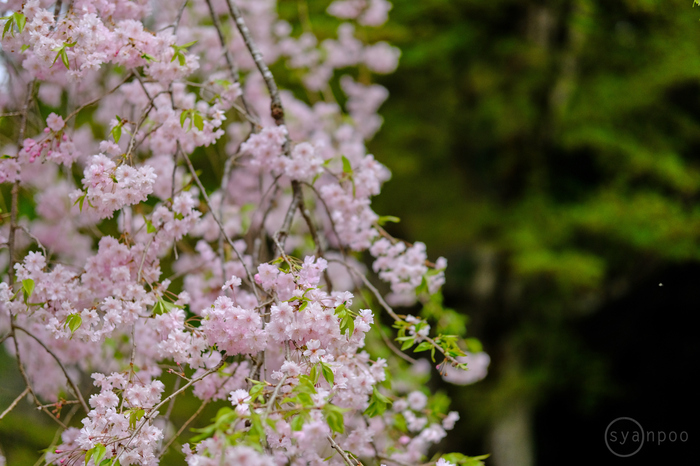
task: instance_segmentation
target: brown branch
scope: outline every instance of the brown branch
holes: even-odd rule
[[[21,359],[18,341],[14,332],[16,328],[14,321],[14,316],[11,316],[11,323],[13,334],[13,338],[18,367],[21,376],[24,381],[26,386],[29,390],[38,408],[47,414],[56,422],[66,430],[67,426],[57,418],[48,410],[44,408],[36,395],[31,385],[31,383],[23,367]]]
[[[191,422],[193,422],[196,418],[204,409],[209,403],[209,400],[205,400],[199,407],[191,416],[180,428],[173,437],[171,437],[167,443],[163,446],[161,450],[161,454],[165,453],[170,446],[184,431]]]
[[[22,327],[15,324],[13,329],[20,330],[32,338],[42,346],[54,359],[60,367],[69,384],[75,393],[79,400],[82,406],[86,413],[89,413],[90,410],[82,395],[80,391],[75,384],[68,375],[67,371],[55,353],[44,344],[40,339],[30,332]]]
[[[133,74],[133,72],[127,74],[125,78],[117,85],[109,91],[99,97],[93,99],[82,105],[69,114],[65,119],[65,122],[67,122],[85,108],[92,105],[97,103],[105,97],[113,93],[129,80]]]
[[[233,2],[233,0],[227,0],[228,9],[253,59],[265,82],[271,97],[271,115],[277,125],[284,125],[284,111],[277,86],[273,76],[263,59],[262,55],[253,39],[240,10]]]
[[[182,151],[178,145],[180,151],[188,166],[189,170],[201,192],[206,204],[208,207],[213,218],[219,227],[221,233],[226,241],[233,250],[246,271],[247,278],[257,300],[260,302],[257,289],[257,286],[252,275],[241,254],[226,233],[223,225],[218,217],[215,213],[210,200],[188,156]]]
[[[221,361],[216,366],[195,379],[191,379],[187,384],[174,392],[152,408],[143,418],[139,425],[135,428],[133,433],[121,450],[115,457],[113,464],[116,464],[119,458],[126,450],[129,445],[144,426],[148,422],[157,415],[158,409],[166,404],[173,398],[177,396],[195,383],[216,372],[224,365],[226,358],[222,356]]]
[[[9,285],[12,286],[15,280],[14,267],[16,260],[15,239],[16,235],[19,195],[19,189],[20,181],[16,180],[12,187],[11,194],[11,215],[10,228],[8,240],[9,258]],[[18,147],[22,147],[22,142],[24,138],[26,129],[29,107],[33,98],[36,80],[33,80],[28,86],[27,93],[21,113],[22,113],[18,136]]]
[[[329,434],[327,438],[331,445],[333,449],[335,449],[341,456],[345,462],[349,466],[363,466],[359,461],[352,462],[345,452],[335,441]]]
[[[318,235],[316,227],[313,222],[310,213],[303,202],[300,202],[299,206],[299,210],[308,227],[313,240],[316,247],[316,253],[317,257],[324,257],[323,247],[320,239]],[[333,287],[332,282],[326,268],[323,273],[326,284],[328,288],[328,293],[332,293]]]
[[[216,13],[210,0],[205,0],[209,9],[211,17],[219,38],[221,46],[224,51],[225,59],[234,82],[240,84],[239,74],[238,69],[234,62],[222,30],[218,15]],[[241,94],[240,98],[243,105],[243,109],[237,108],[240,113],[242,109],[244,114],[251,124],[251,131],[253,131],[256,126],[261,126],[251,114],[250,108],[244,96]]]
[[[4,410],[2,414],[0,414],[0,420],[4,418],[8,413],[12,411],[12,410],[30,391],[29,387],[27,386],[22,393],[15,398],[15,399],[5,411]]]

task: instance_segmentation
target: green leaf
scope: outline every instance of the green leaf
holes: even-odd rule
[[[153,308],[154,315],[159,315],[170,312],[171,310],[177,308],[181,308],[175,304],[165,300],[161,296],[156,303]]]
[[[136,427],[137,422],[143,418],[145,414],[145,410],[140,408],[138,409],[134,409],[130,410],[129,417],[129,424],[131,429],[135,429]]]
[[[95,452],[95,448],[91,448],[93,449],[88,450],[85,455],[85,465],[87,465],[90,459],[94,453]]]
[[[102,443],[95,445],[94,450],[95,450],[92,456],[92,458],[95,464],[98,465],[100,464],[106,453],[106,448]]]
[[[67,70],[68,68],[69,70],[69,61],[67,55],[66,49],[64,46],[61,50],[60,55],[63,63]]]
[[[326,381],[332,386],[334,385],[334,374],[330,365],[324,362],[321,362],[321,366],[323,375]]]
[[[351,164],[349,160],[345,155],[341,156],[342,160],[343,168],[343,172],[349,175],[353,175],[353,170]]]
[[[264,384],[260,383],[255,385],[249,390],[249,393],[251,397],[251,401],[255,401],[258,397],[262,396],[262,393],[265,387]]]
[[[373,389],[373,393],[370,398],[370,402],[368,407],[364,413],[370,417],[372,417],[383,414],[387,408],[392,402],[389,398],[380,393],[375,386]]]
[[[392,400],[387,397],[380,392],[378,390],[375,385],[375,387],[373,387],[373,396],[374,396],[379,400],[384,403],[388,404],[392,404]]]
[[[164,307],[162,299],[159,299],[155,304],[153,308],[153,314],[156,315],[161,315],[165,313],[165,307]]]
[[[318,367],[317,365],[314,365],[311,370],[310,373],[310,377],[313,383],[314,384],[318,383],[319,376]]]
[[[400,222],[400,218],[393,216],[380,216],[377,221],[377,223],[381,226],[389,222],[394,223],[398,223]]]
[[[155,233],[157,230],[149,219],[145,219],[146,226],[147,230],[147,233],[152,234],[150,233]]]
[[[112,129],[112,134],[114,141],[118,144],[121,137],[122,131],[122,127],[121,123],[120,123]]]
[[[298,431],[302,430],[304,422],[304,418],[301,414],[296,416],[292,419],[291,426],[292,430],[294,431]]]
[[[18,12],[13,14],[13,17],[17,26],[17,28],[20,33],[23,32],[26,22],[26,18],[24,14]]]
[[[425,341],[421,343],[412,351],[416,352],[420,352],[429,350],[434,347],[433,346],[430,342],[426,341]]]
[[[402,352],[403,351],[407,349],[412,347],[415,343],[415,338],[413,337],[403,337],[403,343],[401,347]],[[401,340],[399,339],[397,338],[397,340]]]
[[[336,432],[340,433],[344,433],[344,418],[342,412],[331,408],[332,409],[324,409],[325,413],[325,417],[328,424],[331,429]],[[333,406],[331,405],[325,405],[328,406]]]
[[[22,52],[26,51],[30,46],[28,44],[24,44],[24,46],[23,44],[20,50]]]
[[[447,461],[460,466],[484,466],[483,460],[490,456],[489,454],[472,457],[467,456],[460,453],[450,453],[442,455],[442,458]]]
[[[204,126],[203,123],[203,119],[199,112],[195,112],[194,115],[194,126],[200,131],[202,131]]]
[[[354,319],[352,315],[347,314],[342,318],[340,328],[342,334],[348,333],[348,338],[350,338],[354,332]]]
[[[22,288],[24,292],[25,302],[26,302],[29,297],[32,293],[35,287],[35,282],[31,279],[25,279],[23,280],[22,281]]]
[[[76,313],[74,313],[67,316],[65,324],[70,330],[72,335],[82,324],[82,319],[80,314]]]
[[[3,31],[2,38],[3,39],[4,39],[6,34],[12,30],[12,27],[14,23],[14,17],[10,17],[5,24]]]
[[[188,115],[191,111],[192,110],[183,110],[181,114],[180,119],[181,127],[185,128],[184,127],[184,124],[186,120]]]

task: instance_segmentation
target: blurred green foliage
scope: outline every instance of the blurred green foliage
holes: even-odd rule
[[[700,13],[689,1],[629,0],[396,0],[383,38],[403,49],[399,71],[379,80],[392,94],[381,110],[386,122],[370,148],[394,173],[374,205],[377,213],[400,216],[402,223],[388,228],[397,236],[426,242],[431,256],[448,256],[446,303],[472,316],[468,331],[481,339],[493,358],[490,377],[470,389],[451,389],[471,419],[459,424],[465,437],[483,439],[484,431],[510,403],[536,404],[563,386],[575,391],[580,409],[588,409],[618,390],[606,377],[607,358],[588,349],[571,331],[576,319],[633,290],[636,283],[668,264],[700,260],[700,49]]]

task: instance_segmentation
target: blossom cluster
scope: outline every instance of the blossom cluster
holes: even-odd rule
[[[386,22],[392,5],[387,0],[336,0],[326,10],[337,23],[337,34],[319,41],[312,27],[296,33],[291,20],[278,16],[275,0],[75,0],[70,2],[8,0],[0,5],[8,78],[0,94],[0,110],[12,118],[0,158],[0,182],[10,195],[0,234],[0,268],[5,274],[0,285],[0,332],[4,349],[16,359],[34,402],[63,428],[60,444],[43,458],[51,465],[156,465],[178,439],[169,434],[186,429],[162,413],[164,404],[184,395],[219,404],[218,417],[182,450],[188,465],[240,464],[340,464],[380,458],[389,466],[425,463],[429,448],[441,441],[460,419],[409,380],[391,390],[389,381],[428,362],[377,350],[381,333],[371,331],[386,319],[392,319],[401,351],[429,352],[445,379],[467,384],[484,376],[488,361],[477,354],[473,376],[464,376],[467,344],[457,336],[435,334],[428,315],[400,315],[390,307],[440,302],[446,259],[430,262],[424,243],[407,244],[388,235],[371,203],[391,174],[366,148],[383,123],[377,111],[388,96],[386,88],[368,82],[372,74],[390,73],[398,66],[399,50],[385,42],[372,40],[372,29]],[[304,92],[278,89],[270,64],[293,70]],[[59,415],[65,404],[75,405],[76,419],[64,425]],[[386,301],[373,281],[388,283]],[[375,276],[367,276],[364,261],[373,261]]]

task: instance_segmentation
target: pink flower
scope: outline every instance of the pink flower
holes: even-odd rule
[[[61,130],[65,125],[64,121],[61,116],[54,113],[51,113],[48,117],[46,121],[48,126],[53,132],[57,132]]]

